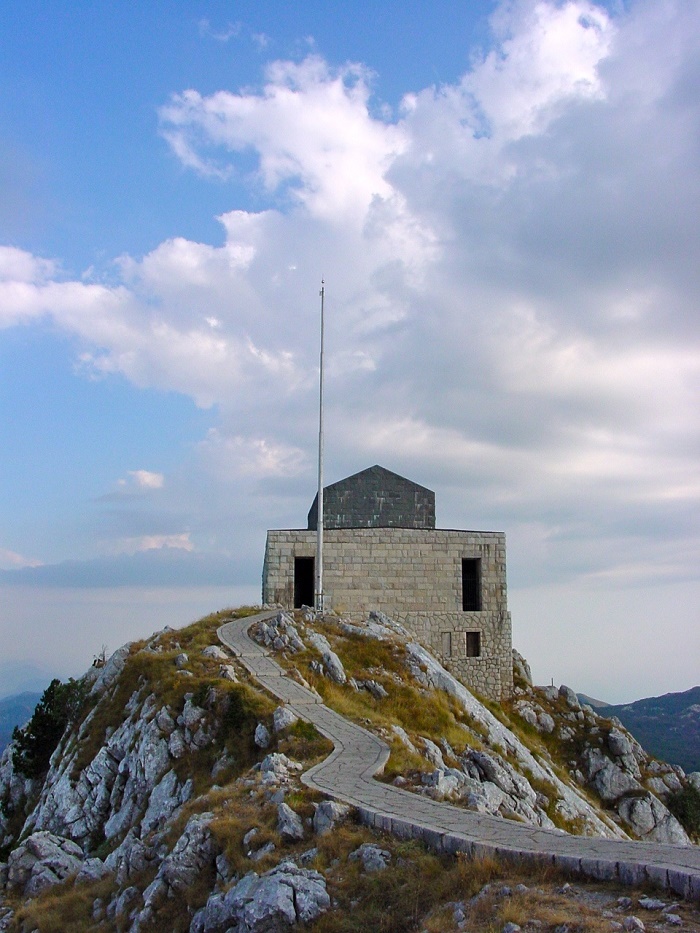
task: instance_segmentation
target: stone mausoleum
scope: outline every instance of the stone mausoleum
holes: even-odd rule
[[[467,684],[488,698],[499,699],[512,691],[512,646],[511,621],[507,606],[505,534],[498,532],[435,529],[435,492],[377,465],[324,488],[324,589],[327,607],[349,619],[366,617],[370,610],[381,611],[405,626]],[[317,496],[309,510],[307,530],[268,530],[263,573],[263,603],[293,608],[314,604]]]

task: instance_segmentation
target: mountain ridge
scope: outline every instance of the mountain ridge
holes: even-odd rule
[[[644,698],[627,704],[607,705],[599,709],[605,715],[617,717],[647,750],[659,758],[681,766],[686,771],[700,770],[700,685],[685,691],[668,693],[655,697]]]

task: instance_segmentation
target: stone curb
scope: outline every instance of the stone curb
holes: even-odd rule
[[[267,611],[222,625],[216,634],[255,679],[300,717],[313,723],[322,735],[335,744],[330,756],[301,775],[304,784],[356,808],[362,823],[404,839],[419,839],[436,852],[451,854],[462,853],[472,858],[492,856],[508,862],[552,866],[572,875],[636,886],[649,883],[690,900],[700,901],[700,849],[666,845],[566,835],[479,815],[372,780],[383,769],[389,756],[389,747],[380,739],[326,707],[316,695],[288,677],[267,651],[250,639],[246,633],[253,624],[275,616],[279,610]],[[426,818],[420,819],[414,814],[422,810]],[[455,824],[448,830],[437,824]],[[629,857],[617,857],[625,851]]]

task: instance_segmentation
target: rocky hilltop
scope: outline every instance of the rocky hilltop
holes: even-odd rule
[[[578,902],[574,912],[607,910],[619,930],[630,920],[631,898],[600,894],[588,898],[561,880],[523,878],[514,894],[512,868],[433,855],[419,845],[376,836],[358,824],[351,809],[303,787],[299,775],[330,752],[331,745],[311,726],[271,700],[217,641],[216,628],[235,614],[226,610],[180,631],[167,630],[118,650],[104,665],[69,685],[52,684],[20,739],[7,747],[0,760],[0,929],[44,933],[61,930],[170,931],[260,933],[301,925],[313,930],[410,929],[485,929],[516,920],[515,899],[540,927],[562,911],[535,905],[533,891]],[[693,804],[700,800],[700,776],[651,758],[619,722],[582,705],[571,688],[533,687],[526,661],[514,653],[514,698],[502,704],[482,703],[393,621],[376,613],[360,626],[333,616],[281,612],[255,627],[253,635],[299,683],[317,692],[327,705],[382,737],[392,750],[380,780],[481,813],[575,834],[691,845],[696,841]],[[659,901],[653,909],[687,923],[672,905]]]

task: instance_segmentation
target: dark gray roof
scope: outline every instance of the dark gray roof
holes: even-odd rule
[[[324,488],[324,527],[332,529],[345,528],[385,527],[435,529],[435,496],[434,492],[379,465],[375,465]],[[317,495],[308,514],[308,530],[315,530],[317,526]]]

